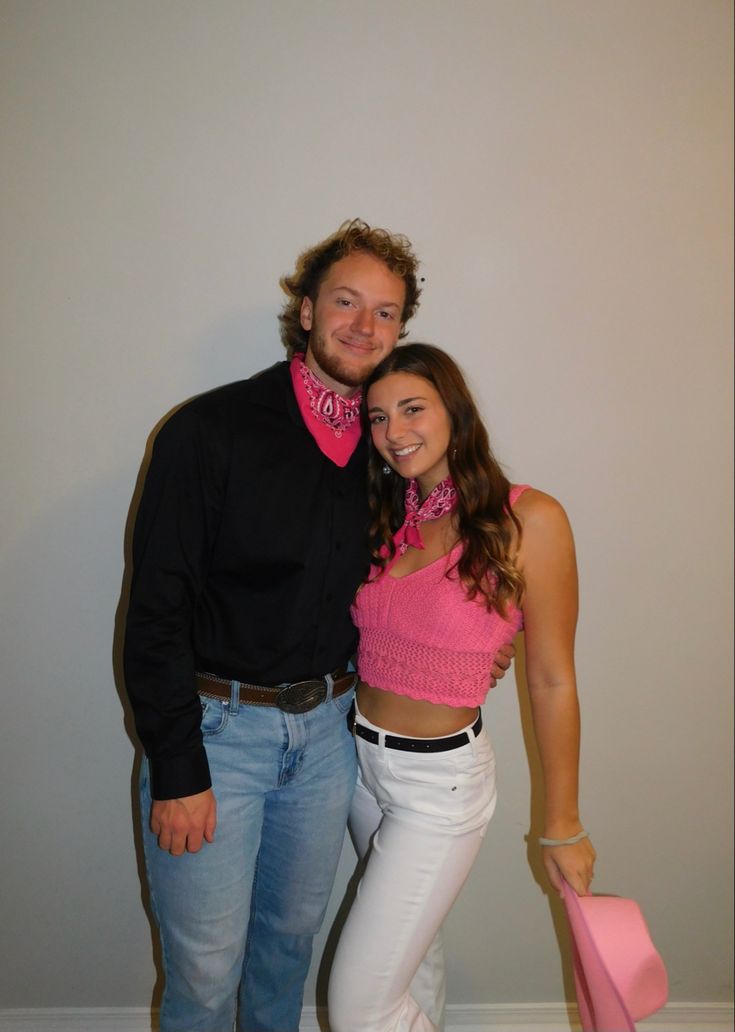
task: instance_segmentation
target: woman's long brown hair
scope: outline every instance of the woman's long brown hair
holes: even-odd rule
[[[438,391],[450,417],[451,435],[447,458],[450,472],[457,494],[456,520],[462,551],[455,567],[470,599],[483,595],[488,608],[494,608],[503,614],[509,602],[520,604],[524,586],[522,574],[515,565],[511,550],[513,537],[511,520],[520,539],[521,527],[509,504],[510,484],[492,453],[487,432],[459,366],[444,351],[430,344],[412,343],[399,346],[377,366],[365,384],[362,411],[363,429],[368,438],[370,433],[367,399],[372,384],[394,373],[407,373],[425,378]],[[406,481],[393,471],[385,475],[383,459],[371,444],[368,466],[370,509],[370,543],[374,564],[382,569],[395,553],[392,537],[404,520]],[[388,556],[380,556],[382,546],[387,546]]]

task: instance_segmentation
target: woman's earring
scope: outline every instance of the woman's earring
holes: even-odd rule
[[[387,476],[391,474],[392,470],[390,466],[386,463],[385,462],[382,469],[383,475]]]

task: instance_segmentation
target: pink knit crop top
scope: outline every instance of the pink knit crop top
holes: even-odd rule
[[[358,593],[351,609],[352,619],[360,633],[357,666],[361,679],[376,687],[416,699],[457,707],[474,707],[482,704],[487,694],[494,657],[501,646],[510,643],[522,626],[522,612],[509,603],[505,619],[495,611],[489,611],[480,595],[470,602],[455,570],[446,572],[458,559],[462,545],[458,546],[426,567],[401,577],[394,577],[388,572],[365,584]],[[529,486],[513,484],[509,497],[511,506]]]

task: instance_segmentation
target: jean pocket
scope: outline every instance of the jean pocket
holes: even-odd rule
[[[228,701],[204,697],[200,697],[202,711],[201,730],[204,737],[210,737],[221,733],[229,723],[230,705]]]
[[[449,787],[457,782],[457,767],[451,752],[441,753],[415,753],[386,749],[384,762],[387,770],[394,781],[418,787]]]
[[[493,767],[487,758],[474,757],[469,746],[458,750],[415,755],[386,749],[384,767],[388,777],[383,782],[389,800],[408,819],[460,833],[476,830],[487,823],[495,804],[495,784]]]
[[[484,728],[471,747],[464,747],[455,753],[455,761],[458,773],[471,777],[480,774],[484,775],[488,773],[493,774],[495,770],[495,756],[493,748]]]
[[[332,699],[332,704],[336,709],[338,713],[345,716],[349,711],[353,701],[355,692],[354,685],[353,687],[338,697]]]

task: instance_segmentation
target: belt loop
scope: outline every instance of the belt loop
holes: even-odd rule
[[[327,693],[326,697],[324,701],[328,703],[332,701],[333,693],[334,681],[331,673],[328,673],[324,676],[324,680],[326,685]]]
[[[231,693],[230,702],[231,714],[236,715],[239,710],[240,682],[236,680],[231,680]]]
[[[468,742],[473,755],[476,756],[476,744],[479,733],[480,732],[475,730],[475,726],[481,714],[481,711],[478,707],[478,717],[468,729],[466,733],[467,733]]]
[[[380,759],[382,763],[386,763],[386,733],[383,729],[378,729],[378,746],[380,754]]]

